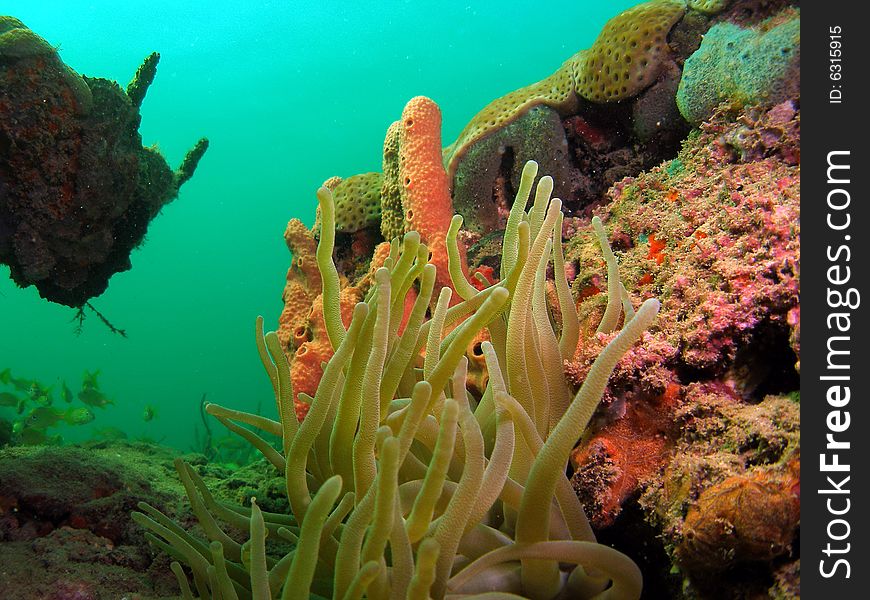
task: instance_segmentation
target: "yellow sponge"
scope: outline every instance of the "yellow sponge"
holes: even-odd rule
[[[684,0],[651,0],[627,10],[607,22],[593,45],[589,50],[583,68],[576,71],[576,92],[592,102],[610,102],[630,98],[654,82],[659,73],[662,62],[669,54],[667,36],[673,26],[684,14],[686,7]]]
[[[381,191],[381,206],[382,210],[381,225],[382,237],[388,241],[401,236],[406,232],[406,226],[401,197],[402,187],[399,170],[399,150],[402,125],[401,121],[396,121],[391,124],[386,133],[384,144],[382,165],[383,171],[383,179]]]
[[[721,12],[729,2],[729,0],[688,0],[689,7],[699,12],[710,15]]]
[[[381,203],[380,196],[382,184],[382,174],[375,172],[370,172],[349,177],[340,181],[334,189],[336,231],[347,233],[353,233],[372,226],[379,226],[381,215]]]

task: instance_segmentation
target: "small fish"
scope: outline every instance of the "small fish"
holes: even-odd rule
[[[34,429],[45,429],[56,425],[62,418],[62,412],[50,407],[43,406],[33,409],[25,419],[22,427]]]
[[[157,416],[157,409],[153,405],[149,404],[145,406],[142,415],[144,422],[149,422]]]
[[[81,391],[77,395],[79,400],[88,405],[91,406],[102,408],[109,404],[113,404],[115,403],[98,389],[95,387],[83,387]]]
[[[98,389],[98,385],[97,378],[100,373],[99,369],[93,372],[85,371],[83,377],[82,385],[82,389]]]
[[[0,392],[0,407],[15,407],[17,414],[22,414],[26,407],[26,398],[24,397],[19,398],[16,395],[9,392]]]
[[[51,387],[47,388],[38,382],[33,381],[28,392],[30,399],[36,403],[45,406],[49,406],[53,403],[53,399],[51,395]]]
[[[63,400],[67,403],[72,403],[74,396],[72,390],[68,386],[65,381],[62,384],[61,392],[61,396]]]
[[[127,439],[128,437],[127,433],[116,427],[111,427],[111,426],[94,430],[93,435],[95,439],[105,440],[110,441]]]
[[[20,401],[18,397],[13,394],[9,392],[0,392],[0,406],[7,407],[17,407]]]
[[[64,422],[70,425],[83,425],[89,423],[95,419],[95,416],[93,412],[87,408],[83,407],[76,408],[69,408],[60,415]]]
[[[33,382],[29,380],[16,378],[12,376],[10,368],[5,368],[0,374],[0,383],[11,385],[18,391],[26,392],[29,391]]]
[[[61,422],[71,425],[81,425],[86,424],[94,420],[95,416],[93,412],[85,407],[70,408],[66,410],[61,410],[50,407],[37,407],[31,411],[27,417],[20,424],[20,429],[26,428],[43,430],[54,426]]]
[[[18,432],[18,439],[20,444],[27,445],[59,445],[62,441],[61,435],[49,436],[47,435],[44,430],[25,427]]]

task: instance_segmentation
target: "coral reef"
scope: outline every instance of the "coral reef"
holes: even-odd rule
[[[373,247],[378,229],[386,241],[416,229],[430,246],[447,230],[447,221],[454,211],[462,215],[466,229],[459,247],[460,255],[487,234],[504,229],[511,198],[515,195],[524,162],[536,159],[554,180],[555,193],[563,199],[566,214],[575,214],[600,201],[602,192],[622,177],[636,174],[674,155],[688,128],[675,100],[685,58],[697,50],[713,14],[724,8],[726,3],[706,3],[688,8],[682,0],[651,0],[624,12],[609,21],[592,47],[571,57],[548,78],[492,101],[471,120],[454,143],[442,150],[448,192],[437,180],[433,200],[407,212],[412,203],[401,171],[403,138],[410,133],[402,120],[391,126],[385,137],[380,198],[376,198],[372,186],[360,200],[367,218],[344,219],[342,207],[338,207],[337,228],[340,233],[365,225],[366,235],[353,238],[360,247]],[[425,122],[435,111],[414,106],[416,99],[405,110],[420,110]],[[434,164],[425,171],[435,175],[433,143],[426,159]],[[376,202],[380,203],[380,228],[376,222]],[[443,266],[440,248],[431,248]],[[426,132],[440,132],[440,127],[425,126]],[[437,224],[438,236],[426,230]],[[346,228],[346,219],[355,224]]]
[[[533,107],[543,104],[555,109],[563,115],[576,113],[580,97],[593,102],[613,102],[634,96],[654,82],[664,65],[671,55],[666,39],[669,32],[685,11],[685,3],[681,0],[651,0],[625,11],[608,22],[591,48],[580,52],[569,59],[550,77],[495,100],[477,114],[460,134],[456,141],[443,151],[451,182],[462,157],[472,144],[510,123]]]
[[[699,124],[711,117],[717,106],[725,102],[738,109],[748,106],[761,105],[770,106],[799,95],[800,33],[799,12],[785,11],[751,29],[747,29],[729,22],[717,23],[706,33],[699,49],[686,60],[676,99],[681,113],[690,123]]]
[[[474,117],[451,146],[441,148],[441,110],[429,97],[414,97],[384,135],[382,172],[329,178],[319,190],[314,229],[291,219],[284,234],[291,256],[277,331],[266,333],[262,317],[255,326],[257,350],[274,392],[275,419],[204,402],[201,417],[214,417],[238,438],[234,445],[205,431],[202,455],[175,456],[143,445],[108,441],[80,447],[53,447],[48,425],[76,417],[51,405],[47,388],[0,372],[0,444],[25,444],[24,431],[41,447],[0,448],[0,588],[48,598],[169,597],[178,583],[183,598],[624,598],[790,598],[800,596],[799,191],[800,180],[799,11],[787,0],[650,0],[610,19],[592,46],[572,56],[548,78],[494,100]],[[151,220],[194,172],[204,142],[174,171],[138,137],[139,108],[156,73],[158,54],[148,56],[125,91],[108,81],[79,76],[60,61],[54,48],[15,19],[0,16],[0,255],[21,285],[35,284],[50,299],[82,308],[122,268]],[[259,450],[264,460],[242,466],[208,464],[240,447]],[[81,389],[97,406],[106,401],[93,379]]]
[[[345,329],[332,252],[333,205],[328,188],[319,189],[322,223],[318,253],[325,325],[335,352],[326,365],[305,420],[297,422],[290,369],[276,333],[256,332],[264,367],[273,383],[279,422],[211,404],[206,409],[257,447],[283,476],[292,516],[264,513],[254,498],[249,509],[218,504],[195,471],[179,460],[176,464],[209,546],[176,525],[160,511],[144,503],[133,519],[148,529],[151,541],[190,568],[199,596],[249,594],[264,598],[348,597],[461,597],[496,591],[527,597],[568,597],[604,591],[613,598],[638,598],[641,584],[636,565],[620,552],[597,543],[563,471],[569,452],[592,415],[616,363],[650,327],[660,305],[650,298],[635,311],[629,299],[613,294],[598,329],[613,337],[593,364],[577,394],[570,393],[560,365],[578,346],[577,316],[565,277],[561,247],[562,213],[548,177],[539,181],[532,206],[526,211],[538,166],[529,162],[505,232],[502,272],[511,274],[450,308],[451,287],[442,287],[431,319],[423,321],[436,281],[436,268],[416,231],[408,233],[375,274],[375,283]],[[489,377],[481,398],[468,396],[466,348],[485,326],[492,341],[480,342]],[[596,219],[594,224],[607,262],[610,291],[621,288],[616,260]],[[295,551],[271,558],[266,551],[266,532],[294,543]],[[250,539],[243,546],[221,530],[218,520],[250,529]],[[548,308],[546,271],[551,260],[555,269],[555,304]],[[397,331],[413,282],[420,284],[404,329]],[[257,434],[236,425],[241,422],[280,439],[280,452]],[[178,561],[172,567],[187,598],[191,596],[189,581]],[[562,326],[556,331],[547,317],[550,309],[559,309]],[[450,275],[465,279],[458,265],[451,260]],[[454,219],[446,240],[455,245]]]
[[[130,269],[129,253],[143,241],[149,223],[178,193],[179,187],[190,178],[207,147],[207,140],[200,140],[174,172],[155,148],[143,148],[138,130],[140,120],[139,107],[154,76],[158,55],[149,55],[126,91],[106,79],[81,77],[62,62],[53,48],[13,17],[0,17],[0,218],[0,262],[9,265],[11,278],[21,287],[35,285],[44,299],[74,307],[82,307],[89,299],[104,292],[113,273]]]
[[[627,178],[611,188],[611,204],[600,209],[611,228],[610,241],[618,252],[627,287],[662,298],[663,306],[656,329],[640,348],[632,349],[616,368],[593,429],[573,455],[574,481],[595,526],[617,537],[636,520],[645,521],[662,538],[665,550],[691,584],[682,591],[716,598],[724,580],[744,580],[745,595],[761,594],[776,585],[775,572],[795,564],[794,546],[799,510],[799,404],[781,395],[798,390],[799,332],[799,112],[791,100],[769,108],[752,107],[741,112],[722,110],[689,137],[678,157],[635,178]],[[581,234],[572,236],[566,257],[577,273],[572,289],[580,300],[581,323],[595,322],[605,310],[603,274],[594,237]],[[580,348],[565,370],[572,381],[581,381],[606,335]],[[642,508],[623,518],[623,510],[639,501]],[[745,510],[749,504],[766,515],[764,520]],[[579,218],[570,231],[582,230],[584,221]]]
[[[456,275],[463,246],[477,286],[511,285],[516,247],[504,231],[516,231],[513,196],[523,197],[523,160],[537,152],[557,177],[541,179],[538,188],[564,197],[561,237],[568,240],[565,259],[538,275],[550,325],[574,342],[561,344],[565,382],[509,381],[517,389],[577,389],[588,379],[596,358],[617,337],[619,302],[628,323],[635,295],[664,301],[656,327],[618,361],[589,427],[570,459],[570,481],[600,539],[636,558],[650,589],[676,597],[721,598],[724,582],[739,580],[740,595],[791,597],[800,580],[796,543],[799,516],[799,405],[794,396],[799,384],[799,251],[800,115],[798,82],[757,98],[712,104],[691,132],[675,99],[694,77],[719,77],[709,86],[728,85],[723,72],[702,74],[685,59],[703,54],[702,37],[710,27],[739,27],[757,37],[783,26],[774,37],[786,37],[799,13],[786,2],[738,2],[691,2],[686,12],[680,2],[652,3],[643,10],[662,10],[665,31],[636,34],[659,36],[655,77],[623,102],[593,102],[567,93],[573,84],[563,76],[590,54],[581,53],[549,79],[492,102],[443,153],[452,193],[445,197],[440,172],[432,222],[441,224],[426,237],[447,240],[438,271],[452,269],[454,292],[466,302],[476,294]],[[381,233],[389,239],[412,228],[400,170],[404,123],[398,122],[388,131],[384,146]],[[493,372],[483,348],[504,343],[506,333],[497,327],[466,344],[465,388],[476,398],[491,389]],[[334,252],[339,274],[360,273],[369,253],[349,261],[347,247],[358,242],[339,239]],[[420,282],[390,308],[402,311],[401,328],[413,311]],[[572,311],[564,311],[568,291],[557,289],[564,273],[578,311],[576,338],[569,334]],[[626,289],[613,288],[616,258],[607,257],[610,245],[617,255]],[[609,230],[588,233],[592,215],[601,215]],[[543,215],[532,210],[527,217],[532,237]],[[394,240],[390,254],[393,266],[402,254],[402,243]],[[617,18],[610,31],[636,31]],[[447,216],[453,210],[463,215],[446,228]],[[426,345],[421,364],[425,378],[425,357],[434,346]],[[437,303],[432,305],[431,319],[440,319]],[[507,371],[516,366],[506,353]]]
[[[603,191],[621,177],[635,174],[674,155],[678,142],[689,130],[675,103],[683,60],[696,49],[709,23],[695,12],[686,13],[685,3],[680,0],[658,0],[642,3],[609,20],[591,48],[575,55],[549,78],[496,99],[476,115],[452,145],[444,149],[444,157],[452,187],[454,205],[473,234],[501,230],[525,160],[533,156],[554,178],[555,193],[565,202],[566,213],[573,214],[599,199]]]
[[[623,180],[611,190],[613,202],[602,211],[613,228],[612,238],[621,251],[627,280],[640,288],[663,294],[666,304],[661,329],[669,345],[680,350],[678,371],[719,376],[748,359],[746,347],[761,343],[778,330],[781,342],[791,335],[789,312],[798,306],[799,167],[794,161],[799,159],[798,140],[799,114],[789,102],[766,111],[752,110],[740,116],[723,114],[689,139],[679,157],[636,178]],[[573,281],[575,291],[581,292],[601,271],[594,254],[595,241],[578,235],[569,245],[568,256],[577,260],[582,275]],[[758,382],[736,381],[750,396]],[[792,368],[795,357],[784,365]]]

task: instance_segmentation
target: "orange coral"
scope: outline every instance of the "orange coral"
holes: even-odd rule
[[[672,444],[668,432],[673,420],[673,412],[679,401],[681,387],[675,383],[669,383],[663,394],[654,400],[645,402],[640,399],[630,402],[623,417],[605,427],[572,453],[571,461],[576,470],[572,480],[589,514],[591,522],[597,527],[610,526],[621,510],[622,503],[638,491],[640,485],[654,476],[666,462]]]
[[[666,241],[661,239],[657,239],[653,233],[648,236],[649,248],[647,258],[655,261],[660,266],[663,262],[665,257],[664,254],[664,250],[666,247]]]
[[[307,413],[309,405],[298,397],[301,392],[313,397],[323,375],[322,365],[332,357],[334,351],[329,340],[324,318],[322,294],[318,294],[313,300],[307,313],[303,332],[305,336],[291,357],[291,379],[293,384],[294,398],[297,419],[302,420]],[[341,317],[345,327],[349,326],[355,304],[363,300],[366,290],[373,284],[375,271],[382,266],[389,255],[390,243],[381,243],[375,248],[368,272],[356,285],[345,285],[340,292]]]
[[[441,164],[441,114],[437,104],[428,98],[419,95],[407,103],[402,114],[402,138],[400,150],[400,175],[403,182],[405,200],[404,213],[413,230],[418,231],[423,239],[427,240],[448,230],[452,216],[452,206],[445,172]]]
[[[309,408],[307,403],[299,399],[299,394],[304,393],[313,397],[323,373],[322,364],[330,359],[334,352],[328,337],[324,320],[321,289],[322,285],[321,275],[316,263],[316,244],[313,233],[297,219],[291,219],[285,231],[285,240],[294,258],[287,275],[287,281],[283,294],[284,307],[279,318],[278,336],[290,363],[297,419],[303,419]],[[345,326],[349,325],[355,304],[363,299],[365,292],[372,284],[375,271],[382,265],[389,254],[390,247],[388,243],[382,243],[375,248],[368,272],[354,285],[349,285],[345,279],[340,295],[341,315]]]

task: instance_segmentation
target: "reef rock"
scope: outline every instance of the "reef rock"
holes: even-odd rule
[[[11,277],[20,287],[35,285],[44,299],[78,308],[106,290],[111,275],[131,268],[129,253],[143,241],[149,222],[177,195],[179,189],[192,175],[208,144],[204,138],[189,152],[179,168],[173,172],[156,148],[143,148],[138,130],[140,119],[139,107],[155,74],[159,54],[147,58],[125,91],[109,80],[80,76],[61,61],[54,48],[15,18],[0,16],[0,262],[9,265]]]
[[[699,49],[686,60],[677,95],[677,104],[683,116],[691,123],[698,124],[709,118],[719,104],[725,102],[736,108],[755,105],[773,105],[799,95],[800,35],[800,21],[798,12],[789,10],[752,28],[745,28],[729,22],[717,23],[707,32]]]

